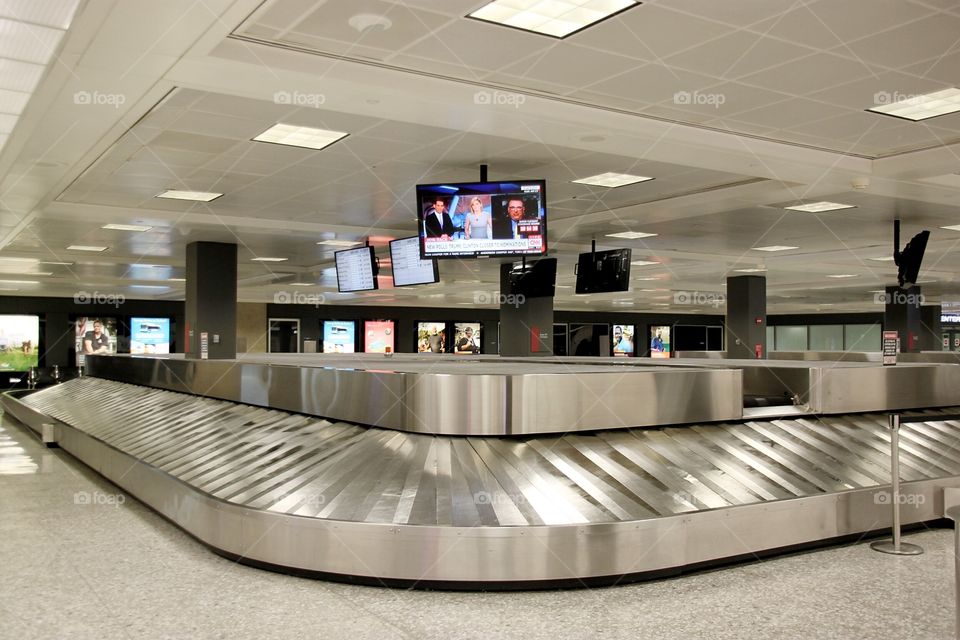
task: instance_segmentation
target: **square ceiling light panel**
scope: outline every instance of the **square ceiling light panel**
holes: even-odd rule
[[[613,188],[649,181],[655,179],[651,177],[641,176],[611,172],[607,172],[593,176],[572,181],[573,183]]]
[[[562,39],[642,3],[635,0],[494,0],[468,15],[471,18]]]
[[[256,141],[320,150],[348,136],[349,133],[321,129],[317,128],[277,123],[252,139]]]
[[[784,207],[787,210],[814,213],[818,213],[857,208],[856,206],[847,204],[824,201],[809,203]]]
[[[901,96],[895,92],[891,94],[884,92],[877,93],[874,99],[883,102],[866,110],[915,122],[960,111],[960,88],[949,88],[931,93],[912,96]]]

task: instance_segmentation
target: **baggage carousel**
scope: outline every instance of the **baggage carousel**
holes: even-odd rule
[[[546,429],[544,421],[525,421],[513,401],[552,403],[549,387],[526,379],[528,394],[516,396],[512,376],[605,376],[610,362],[446,362],[441,365],[414,356],[393,361],[312,357],[239,360],[224,374],[223,364],[179,359],[91,358],[91,375],[33,392],[5,394],[4,410],[73,455],[220,554],[256,566],[307,575],[390,586],[471,589],[598,585],[664,575],[878,531],[889,525],[889,434],[884,406],[871,412],[823,415],[802,406],[770,407],[761,416],[739,406],[731,418],[726,384],[743,385],[742,370],[734,362],[714,363],[715,369],[648,367],[618,370],[642,375],[615,388],[621,395],[681,371],[722,371],[713,383],[719,408],[705,420],[648,426],[650,411],[635,412],[643,427],[633,426],[626,410],[606,414],[613,427],[585,429],[578,415],[559,420],[553,432],[455,435],[420,432],[430,421],[416,423],[417,429],[351,422],[302,410],[280,409],[227,397],[244,392],[244,380],[289,380],[293,372],[276,373],[281,367],[326,371],[309,375],[319,393],[358,397],[343,372],[419,376],[391,386],[404,410],[390,414],[400,421],[435,375],[441,384],[465,384],[463,394],[486,392],[506,403],[497,416]],[[901,427],[901,459],[904,524],[936,520],[943,516],[943,488],[960,486],[960,427],[955,390],[944,384],[939,407],[920,410],[929,420]],[[676,394],[659,402],[696,405],[671,378],[659,386]],[[457,398],[457,408],[482,406],[484,397]],[[331,398],[313,401],[313,408],[339,407]],[[470,375],[486,378],[483,384],[471,387]],[[326,373],[341,387],[323,386]],[[239,386],[220,385],[233,374]],[[379,407],[372,394],[366,406]]]

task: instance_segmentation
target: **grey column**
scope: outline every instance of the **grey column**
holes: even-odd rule
[[[909,289],[902,289],[898,286],[894,285],[886,287],[884,322],[884,330],[898,332],[900,339],[900,352],[905,353],[913,353],[921,351],[921,336],[923,332],[921,320],[921,305],[922,299],[921,288],[916,286]]]
[[[508,276],[510,265],[505,263],[501,268],[501,291],[499,340],[500,356],[549,356],[553,354],[553,297],[536,297],[519,299],[504,292],[510,292],[510,284]]]
[[[766,301],[766,280],[764,276],[748,276],[728,277],[727,282],[726,307],[726,337],[727,353],[729,358],[740,358],[755,359],[758,345],[760,349],[761,358],[767,358],[766,330],[767,326]]]
[[[920,312],[921,320],[920,349],[923,351],[943,351],[942,334],[942,326],[941,321],[942,309],[942,305],[922,305]]]
[[[186,275],[185,332],[186,344],[185,352],[188,357],[201,358],[201,333],[208,333],[208,358],[213,359],[231,359],[236,357],[237,319],[237,246],[233,244],[209,242],[193,242],[186,246]]]

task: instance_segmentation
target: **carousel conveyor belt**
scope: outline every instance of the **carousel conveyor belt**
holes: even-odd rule
[[[889,440],[885,414],[859,414],[505,438],[425,435],[323,420],[315,417],[88,377],[19,397],[3,396],[5,410],[35,430],[54,434],[58,445],[218,552],[250,564],[294,572],[391,585],[462,588],[595,584],[682,571],[686,568],[878,530],[889,525],[889,506],[882,496],[889,481]],[[928,410],[929,421],[901,427],[903,490],[919,497],[904,506],[904,523],[934,520],[942,516],[942,488],[960,485],[960,422],[939,418],[957,410]]]

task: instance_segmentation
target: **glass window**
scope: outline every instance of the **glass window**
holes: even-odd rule
[[[777,351],[807,351],[807,342],[808,326],[775,326],[775,343]]]
[[[844,329],[843,325],[811,325],[809,328],[809,351],[842,351],[844,348]]]
[[[850,351],[877,351],[881,350],[882,337],[882,328],[880,323],[872,324],[849,324],[845,326],[845,342],[844,349]]]

